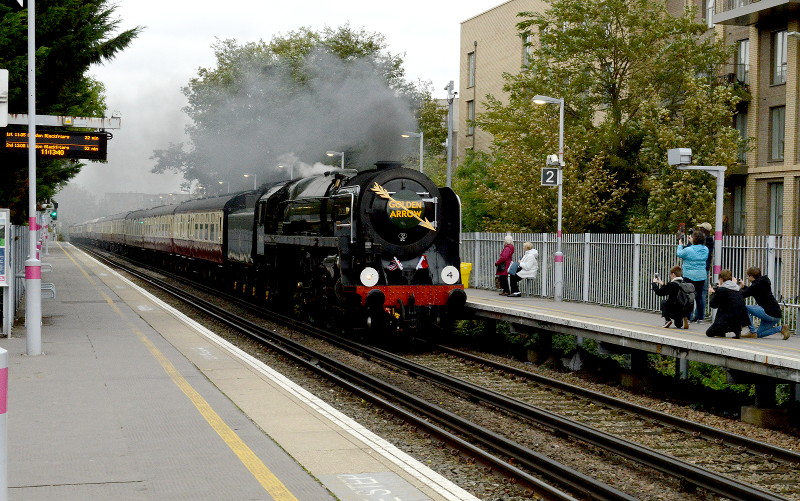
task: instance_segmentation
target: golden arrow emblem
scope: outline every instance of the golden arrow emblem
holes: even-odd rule
[[[389,200],[393,202],[399,202],[391,196],[387,190],[386,190],[376,182],[370,190],[374,192],[380,197]],[[408,214],[414,217],[419,221],[419,225],[423,227],[432,231],[436,231],[436,228],[432,224],[427,218],[422,218],[414,211],[408,211]]]

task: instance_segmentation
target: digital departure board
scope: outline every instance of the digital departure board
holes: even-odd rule
[[[62,132],[36,131],[36,143],[37,155],[41,157],[54,158],[77,159],[106,160],[107,156],[107,134],[94,132]],[[23,153],[27,153],[28,145],[28,131],[3,131],[5,150],[13,150]]]

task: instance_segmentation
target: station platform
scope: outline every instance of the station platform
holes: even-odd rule
[[[242,352],[71,245],[59,242],[51,244],[42,261],[52,264],[52,271],[43,275],[43,281],[55,284],[56,298],[42,300],[42,355],[26,356],[26,328],[17,325],[9,338],[0,338],[0,346],[8,351],[8,491],[10,500],[271,500],[348,501],[397,498],[409,501],[477,499],[260,362]]]
[[[466,305],[469,312],[476,317],[506,321],[558,333],[593,339],[607,346],[672,356],[681,359],[703,362],[750,374],[790,383],[800,383],[800,336],[793,335],[785,341],[780,333],[762,338],[734,338],[732,333],[725,338],[706,336],[705,332],[711,323],[708,318],[704,324],[691,323],[689,329],[663,328],[663,320],[658,313],[575,302],[559,301],[535,297],[512,297],[500,296],[497,291],[469,288]]]

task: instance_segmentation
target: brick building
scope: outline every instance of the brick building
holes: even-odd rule
[[[709,31],[735,47],[735,54],[721,77],[746,85],[753,99],[740,105],[733,124],[741,134],[751,138],[753,148],[740,154],[740,165],[728,169],[725,180],[727,196],[725,205],[726,231],[733,234],[800,236],[800,141],[798,137],[800,75],[798,71],[800,32],[800,0],[665,0],[668,12],[679,15],[688,4],[697,6],[698,18],[708,25]],[[517,73],[525,62],[526,54],[525,44],[516,27],[519,11],[544,11],[549,5],[541,0],[509,0],[461,23],[458,141],[456,163],[462,159],[467,149],[487,150],[492,139],[488,133],[468,125],[468,121],[483,111],[482,104],[488,93],[502,99],[503,73]]]

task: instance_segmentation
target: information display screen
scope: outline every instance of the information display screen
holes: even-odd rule
[[[36,147],[38,156],[52,158],[79,159],[106,160],[107,156],[107,137],[106,133],[88,132],[66,132],[36,131]],[[26,153],[28,148],[28,131],[4,131],[1,136],[4,141],[5,150],[13,150],[22,153]]]

